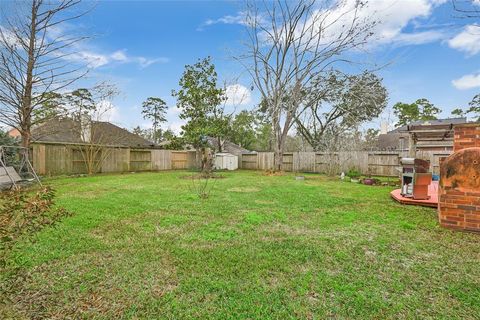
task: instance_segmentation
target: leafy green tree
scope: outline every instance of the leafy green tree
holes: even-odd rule
[[[380,129],[368,128],[364,134],[364,148],[368,150],[370,149],[374,149],[377,146],[378,142],[378,138],[380,133]]]
[[[137,135],[147,140],[150,140],[151,138],[151,136],[149,130],[145,129],[143,129],[139,126],[132,128],[132,133]]]
[[[193,65],[187,65],[183,74],[179,82],[180,89],[171,93],[177,100],[177,106],[181,111],[180,118],[188,122],[182,126],[183,136],[186,142],[194,146],[197,150],[207,145],[206,136],[212,136],[216,138],[220,141],[228,136],[230,117],[225,114],[222,104],[226,99],[224,89],[217,87],[217,75],[214,64],[211,62],[211,58],[207,57],[198,61]]]
[[[407,125],[412,122],[419,120],[424,120],[424,121],[437,119],[437,116],[442,110],[435,106],[425,98],[421,98],[410,104],[400,102],[396,103],[393,107],[394,113],[399,119],[396,125],[398,127],[403,125]]]
[[[160,124],[167,122],[166,115],[167,106],[165,101],[160,98],[153,97],[149,97],[147,100],[143,102],[142,107],[142,114],[144,118],[152,121],[152,133],[151,137],[153,142],[157,143],[160,141],[161,135]]]
[[[256,130],[255,126],[256,122],[256,117],[254,113],[246,110],[243,110],[235,116],[231,124],[231,128],[230,139],[233,142],[246,149],[251,149],[256,139]]]
[[[477,94],[469,103],[469,109],[467,110],[467,114],[472,115],[475,117],[477,122],[480,122],[480,94]]]
[[[273,151],[274,138],[271,121],[268,118],[265,113],[262,113],[261,111],[256,114],[256,123],[255,142],[253,145],[252,149],[258,151]]]
[[[169,142],[168,144],[164,146],[164,149],[173,150],[181,150],[185,149],[185,143],[183,138],[182,137],[178,137],[171,129],[168,129],[163,132],[162,139],[163,141],[167,141]]]
[[[295,119],[296,130],[312,147],[315,151],[328,150],[332,147],[337,147],[336,138],[366,122],[370,121],[379,116],[386,106],[388,96],[387,89],[383,86],[382,79],[373,73],[366,71],[356,75],[349,75],[337,70],[333,70],[320,74],[311,82],[311,86],[305,90],[302,108]]]
[[[46,92],[39,98],[41,101],[40,106],[32,112],[32,118],[36,123],[36,121],[40,122],[57,117],[63,115],[67,113],[67,111],[64,105],[64,97],[62,94],[54,92]]]
[[[460,108],[457,108],[455,109],[450,113],[454,116],[460,117],[464,117],[465,115],[465,111]]]
[[[97,107],[93,93],[88,89],[84,88],[80,88],[68,93],[64,96],[67,103],[70,109],[70,115],[76,120],[80,120],[83,115],[87,115],[96,110]]]

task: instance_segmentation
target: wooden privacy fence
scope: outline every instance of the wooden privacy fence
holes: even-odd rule
[[[400,159],[403,157],[408,157],[408,152],[399,152],[395,151],[391,152],[353,151],[328,153],[324,152],[304,152],[284,153],[283,158],[283,170],[288,171],[323,173],[336,174],[342,172],[346,172],[351,169],[355,169],[359,171],[363,174],[368,174],[382,176],[398,176],[400,172],[396,169],[400,166]],[[274,168],[274,152],[260,152],[258,153],[248,153],[242,154],[239,160],[239,167],[243,169],[264,170],[270,170]],[[417,158],[429,160],[434,174],[439,174],[439,159],[450,155],[452,151],[421,151],[417,152]]]
[[[138,149],[123,147],[105,146],[100,148],[100,152],[92,160],[96,162],[97,172],[106,173],[121,172],[144,171],[156,171],[176,169],[189,169],[195,167],[196,159],[196,155],[195,151],[181,151],[146,149]],[[79,174],[86,173],[87,169],[85,157],[82,153],[81,148],[86,146],[72,144],[32,144],[32,160],[34,168],[39,175],[48,175]]]

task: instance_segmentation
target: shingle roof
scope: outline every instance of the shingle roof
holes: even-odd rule
[[[53,119],[32,130],[32,141],[36,142],[69,143],[85,143],[81,136],[81,127],[79,121],[75,121],[69,118],[63,118],[59,119]],[[91,141],[98,144],[123,146],[130,147],[154,147],[153,143],[139,136],[108,122],[92,121],[91,124]]]
[[[250,151],[234,143],[227,140],[223,142],[222,151],[236,155],[240,155],[243,153],[249,153]],[[218,144],[217,139],[213,137],[207,137],[208,143],[215,150]]]
[[[402,126],[388,132],[390,135],[390,133],[394,133],[407,132],[408,130],[408,126],[430,125],[435,125],[462,124],[467,123],[467,118],[463,117],[461,118],[449,118],[445,119],[427,120],[420,120],[414,121],[410,123],[407,125]]]

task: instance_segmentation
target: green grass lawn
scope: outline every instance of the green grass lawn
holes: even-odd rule
[[[11,301],[0,316],[4,318],[169,319],[238,319],[335,318],[378,319],[445,318],[472,319],[480,316],[480,236],[439,228],[435,209],[399,205],[389,198],[389,187],[372,187],[332,180],[318,175],[307,175],[305,181],[297,181],[291,176],[265,176],[260,172],[239,171],[225,174],[225,179],[216,179],[209,199],[201,200],[193,193],[187,172],[148,173],[53,179],[48,181],[58,192],[58,204],[75,213],[53,228],[44,229],[33,240],[17,244],[11,259],[12,266],[21,267],[16,276],[18,290],[8,294]]]

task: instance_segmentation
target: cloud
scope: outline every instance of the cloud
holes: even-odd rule
[[[239,84],[233,84],[235,85],[230,85],[226,87],[225,92],[225,94],[227,98],[226,105],[232,106],[247,105],[251,103],[252,99],[250,90],[244,86]]]
[[[121,120],[120,118],[121,118],[119,110],[111,101],[103,100],[98,103],[97,106],[98,111],[94,117],[97,119],[93,119],[97,121],[113,122],[117,122]]]
[[[128,58],[124,51],[120,50],[115,52],[110,56],[113,60],[118,61],[124,62],[128,61]]]
[[[178,135],[179,134],[183,131],[182,128],[183,125],[185,125],[185,122],[183,121],[174,121],[176,122],[169,123],[168,129],[172,130],[174,133]]]
[[[434,8],[446,2],[448,0],[374,0],[366,3],[357,14],[359,19],[374,19],[378,22],[374,29],[375,43],[396,43],[401,45],[418,44],[433,42],[445,38],[443,30],[416,32],[415,30],[410,32],[405,32],[405,28],[419,19],[429,18]],[[322,34],[326,41],[333,38],[341,32],[347,29],[354,16],[354,10],[357,0],[346,0],[342,2],[338,0],[339,5],[328,8],[330,9],[319,8],[314,11],[314,14],[325,15],[328,9],[328,14],[323,22],[324,25],[330,25],[328,34]],[[235,15],[227,15],[217,19],[210,19],[204,22],[200,28],[217,24],[233,24],[246,25],[246,12],[240,11]],[[260,23],[269,22],[260,15]],[[422,26],[417,23],[416,26]]]
[[[61,54],[63,59],[77,63],[82,63],[86,64],[91,68],[95,69],[106,65],[115,63],[119,64],[132,63],[138,64],[141,68],[145,68],[155,63],[165,63],[169,62],[169,58],[162,57],[150,59],[145,57],[139,56],[131,56],[127,55],[126,50],[118,50],[110,54],[97,53],[97,52],[90,50],[80,50],[69,54],[63,55],[63,53],[58,53],[59,57]]]
[[[238,24],[245,25],[246,23],[246,12],[242,11],[241,11],[236,15],[227,15],[217,19],[209,19],[205,21],[203,25],[207,26],[217,24]]]
[[[243,11],[239,11],[237,14],[233,15],[226,15],[222,17],[215,19],[208,19],[200,25],[197,29],[197,31],[203,31],[205,27],[214,25],[218,24],[237,25],[247,25],[247,12]]]
[[[167,114],[172,115],[172,116],[175,115],[180,114],[181,110],[181,109],[176,106],[176,105],[173,106],[168,108],[167,110]]]
[[[89,51],[79,51],[74,53],[63,55],[63,53],[58,53],[59,56],[63,56],[61,58],[72,62],[85,63],[89,67],[94,69],[105,65],[110,62],[109,57],[101,54],[96,53]]]
[[[431,30],[431,31],[418,32],[414,33],[401,33],[396,36],[393,41],[397,44],[404,45],[418,45],[437,41],[442,40],[446,37],[444,32]]]
[[[373,29],[373,38],[369,45],[382,44],[415,45],[441,40],[445,37],[443,30],[416,31],[418,27],[422,25],[419,21],[428,18],[435,7],[445,2],[445,0],[377,0],[375,1],[367,2],[365,6],[360,9],[357,14],[360,21],[364,20],[377,23]],[[349,23],[354,19],[356,0],[347,0],[344,5],[339,6],[333,9],[329,14],[327,23],[329,22],[333,24],[328,36],[333,38],[340,32],[345,32],[349,27]],[[411,25],[414,26],[413,31],[407,32],[404,30]],[[325,13],[320,9],[319,14]]]
[[[153,58],[155,59],[150,59],[143,57],[135,57],[131,59],[140,65],[140,67],[145,68],[155,63],[168,63],[169,61],[169,59],[165,57]]]
[[[464,52],[470,55],[474,55],[480,52],[480,26],[475,24],[471,25],[466,25],[463,31],[458,34],[454,37],[448,41],[449,46],[454,49]]]
[[[461,78],[453,80],[452,82],[453,86],[460,90],[466,90],[480,87],[480,74],[471,74],[463,76]]]

